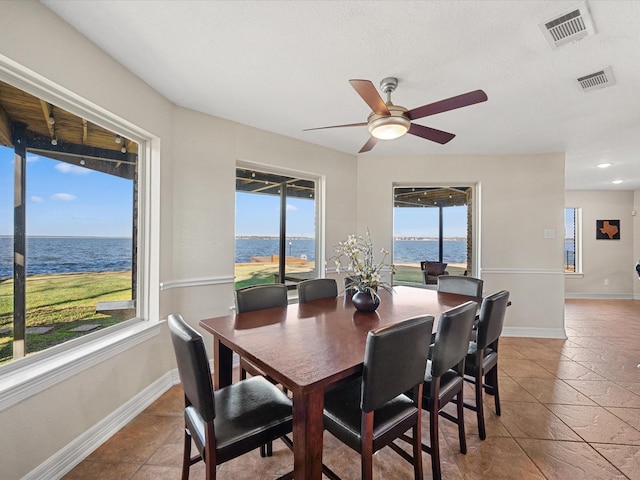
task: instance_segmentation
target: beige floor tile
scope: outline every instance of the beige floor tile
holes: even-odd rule
[[[545,478],[538,468],[527,456],[513,438],[489,437],[485,441],[469,442],[467,454],[457,457],[458,466],[465,480],[502,479],[541,480]]]
[[[503,402],[500,421],[511,435],[515,438],[529,438],[579,441],[580,437],[548,409],[543,405],[539,403],[529,403],[525,404],[521,403]]]
[[[114,463],[97,462],[89,460],[84,460],[70,472],[61,479],[64,480],[129,480],[142,465],[140,464],[120,462]]]
[[[566,405],[549,405],[548,408],[583,439],[587,442],[605,443],[633,445],[640,445],[640,432],[623,421],[609,411],[602,407]]]
[[[640,431],[640,409],[633,408],[629,408],[607,407],[607,410],[612,413],[625,422],[634,428]]]
[[[562,361],[539,359],[535,359],[535,363],[546,369],[557,377],[566,380],[570,379],[589,380],[605,380],[607,379],[582,365],[570,360]]]
[[[506,360],[500,357],[500,369],[509,376],[513,378],[529,377],[530,378],[555,378],[554,375],[534,362],[528,359],[524,360],[520,359],[508,359]]]
[[[563,381],[558,379],[527,378],[525,379],[516,379],[526,390],[540,402],[546,404],[560,404],[583,405],[597,405],[586,396]]]
[[[184,420],[177,416],[162,416],[141,414],[137,417],[91,454],[89,458],[96,461],[111,462],[121,462],[142,463],[146,462],[165,440],[179,425],[183,425]]]
[[[623,473],[631,480],[640,480],[640,449],[635,446],[614,445],[602,444],[592,444],[593,447],[604,457]]]
[[[623,480],[627,477],[622,474],[605,459],[596,452],[589,445],[579,442],[565,442],[531,439],[517,439],[518,443],[548,479],[559,480]]]
[[[640,396],[610,381],[569,380],[565,382],[582,393],[599,405],[603,406],[640,408]]]

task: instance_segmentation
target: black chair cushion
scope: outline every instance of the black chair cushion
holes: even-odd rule
[[[215,428],[218,464],[236,456],[232,451],[243,450],[249,451],[290,432],[292,428],[292,401],[279,389],[262,377],[252,377],[246,380],[228,386],[214,392],[216,409]],[[202,451],[205,441],[205,428],[203,419],[194,407],[187,407],[185,411],[186,424],[199,450]],[[277,425],[276,431],[268,431]]]
[[[325,394],[324,411],[325,428],[347,445],[356,451],[361,452],[361,420],[362,412],[360,408],[362,379],[357,378],[330,391]],[[376,451],[377,441],[383,437],[400,423],[411,424],[417,415],[417,409],[411,398],[401,394],[388,402],[382,407],[376,410],[374,418],[373,436],[374,440],[374,451]]]
[[[477,343],[471,341],[465,362],[465,374],[471,376],[475,376],[477,349]],[[497,362],[498,354],[492,349],[487,347],[484,351],[482,366],[484,371],[490,370]]]
[[[440,386],[439,395],[443,405],[449,402],[451,398],[453,398],[462,387],[463,382],[463,378],[459,373],[452,369],[450,369],[443,374],[440,378]],[[433,378],[431,374],[431,363],[430,359],[427,363],[427,368],[425,376],[423,391],[423,400],[426,401],[430,400],[431,385]]]

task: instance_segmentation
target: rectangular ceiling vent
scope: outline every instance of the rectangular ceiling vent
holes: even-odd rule
[[[598,71],[578,78],[577,81],[582,91],[587,92],[593,90],[607,87],[615,84],[616,82],[613,72],[610,66]]]
[[[562,46],[582,39],[595,34],[595,28],[587,6],[586,1],[570,9],[563,12],[559,15],[540,24],[539,25],[545,37],[554,50]]]

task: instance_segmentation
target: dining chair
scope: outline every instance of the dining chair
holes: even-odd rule
[[[327,392],[324,399],[324,426],[333,435],[361,455],[361,479],[372,479],[373,453],[388,445],[413,464],[415,480],[422,480],[421,437],[421,416],[422,388],[427,358],[427,352],[434,319],[430,316],[420,316],[370,331],[367,335],[362,376]],[[412,456],[392,442],[410,429],[413,433],[413,452]],[[322,470],[331,478],[340,478],[324,465]],[[406,396],[404,392],[411,392],[411,397]]]
[[[431,358],[428,362],[424,378],[422,408],[429,412],[430,424],[430,446],[422,444],[422,450],[430,454],[432,462],[432,479],[441,480],[441,471],[439,447],[439,415],[457,424],[460,447],[460,452],[466,454],[466,442],[464,424],[464,406],[463,402],[464,366],[477,309],[477,302],[470,301],[442,313],[439,319],[434,344],[432,345]],[[457,413],[456,417],[442,410],[451,401],[456,401]],[[403,435],[403,440],[410,441],[414,440]]]
[[[320,278],[318,279],[312,279],[303,281],[297,284],[298,298],[299,303],[304,303],[315,300],[338,297],[338,289],[336,279]]]
[[[236,312],[241,313],[270,308],[288,306],[287,287],[283,284],[266,284],[246,287],[235,291]],[[240,357],[240,376],[241,380],[246,379],[248,373],[254,376],[259,375],[264,376],[273,383],[278,383],[264,374],[259,368],[244,358]]]
[[[438,292],[449,293],[478,297],[482,297],[483,285],[483,280],[478,278],[463,276],[455,276],[450,275],[446,276],[439,276],[437,279],[437,285],[436,289]]]
[[[202,336],[184,321],[180,314],[171,314],[168,318],[168,324],[177,362],[180,380],[184,391],[185,405],[184,413],[185,427],[182,473],[182,480],[188,480],[191,465],[203,460],[206,466],[206,480],[216,480],[216,466],[292,432],[292,402],[283,392],[262,377],[253,377],[214,391],[209,363]],[[198,450],[198,455],[191,457],[192,440]],[[279,478],[292,478],[292,472]]]
[[[235,291],[236,313],[248,312],[262,309],[288,306],[287,287],[283,284],[265,284],[246,287]],[[255,365],[241,356],[239,362],[241,380],[247,379],[247,372],[252,376],[263,376],[270,382],[274,384],[279,383],[263,372]],[[272,456],[272,444],[270,442],[260,448],[261,456]]]
[[[470,342],[465,364],[465,380],[475,384],[475,405],[465,402],[464,407],[476,411],[479,435],[483,441],[486,437],[486,433],[483,408],[483,390],[494,397],[496,414],[500,416],[500,403],[499,399],[497,365],[498,361],[498,342],[502,331],[505,314],[509,299],[509,291],[503,290],[484,298],[481,307],[475,341]]]

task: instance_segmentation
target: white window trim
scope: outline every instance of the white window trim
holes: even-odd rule
[[[242,160],[236,160],[236,168],[254,169],[259,171],[308,180],[315,182],[315,199],[316,204],[315,213],[316,237],[316,250],[315,254],[316,262],[316,269],[318,278],[324,278],[327,272],[325,265],[325,237],[324,233],[325,221],[325,214],[324,201],[326,190],[326,176],[306,171],[287,168],[264,163]]]
[[[71,92],[0,54],[0,79],[107,129],[119,132],[139,144],[138,199],[138,209],[145,214],[138,214],[138,297],[136,303],[137,317],[104,330],[62,344],[9,363],[0,367],[0,412],[90,367],[115,356],[159,334],[161,323],[159,319],[159,288],[153,288],[159,285],[159,236],[160,214],[159,210],[160,182],[160,140],[144,130]]]
[[[575,212],[574,224],[575,244],[575,250],[574,254],[575,262],[575,272],[564,272],[566,278],[583,278],[584,274],[582,268],[582,249],[583,245],[582,240],[583,239],[582,232],[582,207],[565,207],[565,209],[573,209]]]

